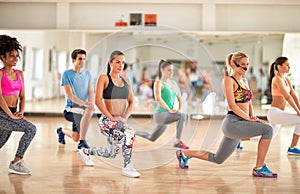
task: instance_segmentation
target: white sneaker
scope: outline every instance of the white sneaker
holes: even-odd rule
[[[24,162],[22,159],[18,161],[19,162],[13,163],[11,162],[9,166],[8,172],[11,173],[24,175],[31,174],[31,171],[26,168],[28,167],[26,167]]]
[[[124,168],[122,168],[122,173],[125,177],[126,176],[133,178],[137,178],[141,176],[141,174],[135,170],[131,163],[129,164]]]
[[[78,152],[82,160],[86,166],[94,166],[94,163],[93,163],[90,155],[88,154],[86,153],[88,153],[86,148],[81,148],[83,149],[79,149]]]

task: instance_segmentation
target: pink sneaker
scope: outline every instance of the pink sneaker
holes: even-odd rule
[[[177,142],[179,143],[174,144],[174,146],[172,147],[184,149],[188,149],[190,148],[181,141]]]

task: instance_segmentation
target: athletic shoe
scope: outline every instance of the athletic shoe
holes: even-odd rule
[[[62,132],[62,128],[60,127],[58,128],[57,129],[58,139],[58,143],[63,144],[65,144],[65,137],[64,139],[65,136]]]
[[[122,168],[122,175],[127,176],[133,178],[137,178],[141,176],[141,174],[135,170],[131,163],[129,164],[124,168]]]
[[[241,146],[241,142],[239,142],[236,148],[239,150],[242,150],[243,148],[243,146]]]
[[[181,141],[177,142],[179,143],[174,144],[174,146],[172,147],[183,149],[189,149],[189,147]]]
[[[88,150],[84,148],[81,149],[80,148],[78,152],[82,160],[86,166],[94,166],[94,163],[92,162],[91,155],[88,154]]]
[[[19,162],[13,163],[11,162],[9,166],[8,172],[11,173],[23,175],[26,175],[31,174],[31,171],[26,168],[28,167],[26,167],[24,162],[22,159],[18,161]]]
[[[265,164],[259,169],[254,168],[253,171],[252,175],[255,177],[271,178],[277,178],[277,173],[273,173],[272,171],[267,168],[266,164]]]
[[[189,158],[183,156],[182,151],[183,150],[177,150],[176,153],[177,158],[179,163],[179,167],[182,169],[187,169],[188,167],[187,162],[188,164],[188,160]]]
[[[83,148],[89,149],[90,148],[85,140],[80,140],[79,144],[78,145],[78,150],[82,149]]]
[[[291,148],[289,147],[287,152],[289,156],[290,155],[300,155],[300,150],[299,149],[295,147],[296,148]]]

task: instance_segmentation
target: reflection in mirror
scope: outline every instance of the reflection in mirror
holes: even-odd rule
[[[116,49],[124,51],[129,69],[126,74],[130,76],[133,83],[133,88],[135,92],[137,105],[133,113],[143,113],[150,114],[153,110],[153,96],[149,95],[148,100],[143,100],[139,91],[142,84],[140,80],[143,68],[147,67],[152,83],[158,70],[157,64],[160,59],[170,60],[174,65],[174,80],[179,84],[179,69],[187,77],[191,62],[196,62],[200,78],[208,71],[215,95],[210,96],[210,107],[215,107],[214,114],[224,114],[226,107],[221,87],[225,58],[228,53],[242,50],[249,54],[250,60],[250,66],[247,77],[253,90],[260,96],[254,99],[253,103],[261,107],[261,103],[267,103],[265,94],[259,92],[260,76],[261,69],[267,76],[269,65],[279,56],[284,55],[290,58],[292,73],[297,72],[296,64],[299,60],[296,54],[300,46],[299,34],[234,32],[183,32],[176,29],[162,28],[147,30],[137,30],[129,28],[124,30],[116,32],[78,31],[0,31],[2,35],[7,34],[18,37],[21,43],[27,49],[24,57],[25,61],[16,68],[22,68],[22,64],[27,64],[24,72],[27,104],[25,109],[29,112],[39,112],[46,111],[61,113],[64,107],[64,93],[60,83],[61,74],[64,69],[72,68],[72,62],[69,55],[74,48],[85,48],[88,52],[86,66],[91,72],[95,83],[98,76],[106,72],[107,58],[110,52]],[[194,94],[198,92],[200,100],[188,95],[187,99],[191,99],[187,104],[187,110],[190,114],[203,112],[202,95],[203,80],[198,79],[199,91],[190,91]],[[293,75],[296,92],[299,86],[298,76]],[[40,108],[44,101],[46,107],[49,103],[51,108]],[[258,114],[266,114],[265,109],[259,109]],[[40,100],[39,106],[35,106],[35,100]]]

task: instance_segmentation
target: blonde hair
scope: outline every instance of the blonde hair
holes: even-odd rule
[[[246,53],[242,51],[238,51],[238,52],[228,54],[226,58],[226,74],[227,76],[231,75],[232,72],[232,68],[231,63],[233,61],[237,63],[240,59],[245,58],[249,58],[247,54]]]

